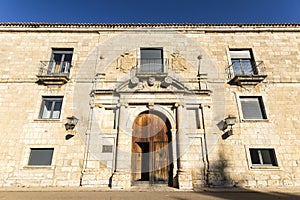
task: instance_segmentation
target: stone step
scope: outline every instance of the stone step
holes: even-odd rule
[[[165,184],[149,184],[148,180],[147,182],[140,181],[142,182],[134,183],[134,185],[130,187],[130,190],[133,191],[180,191],[177,188],[171,187]]]

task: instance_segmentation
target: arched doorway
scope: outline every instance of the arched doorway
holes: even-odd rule
[[[132,181],[135,182],[142,181],[146,181],[152,184],[157,184],[155,183],[172,185],[173,176],[172,149],[172,141],[170,129],[170,123],[168,119],[162,113],[154,111],[148,111],[142,113],[138,115],[134,121],[133,125],[132,140],[132,155],[131,159]]]

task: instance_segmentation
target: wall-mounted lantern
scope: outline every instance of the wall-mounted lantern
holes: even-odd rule
[[[232,126],[235,125],[236,121],[236,117],[232,116],[233,115],[228,115],[227,119],[226,117],[225,119],[225,123],[228,128],[229,125],[231,130],[232,130]]]
[[[67,123],[65,123],[65,128],[68,132],[68,130],[73,130],[78,122],[78,118],[77,118],[74,116],[70,117],[67,117]]]
[[[230,136],[233,135],[233,131],[232,126],[236,124],[236,117],[232,116],[233,115],[228,115],[228,117],[224,119],[224,124],[223,131],[225,132],[222,136],[223,139],[225,139]],[[230,127],[229,129],[228,131],[228,127]]]

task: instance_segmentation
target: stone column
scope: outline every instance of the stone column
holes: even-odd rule
[[[183,105],[181,104],[177,104],[177,144],[178,168],[177,172],[178,180],[178,188],[184,190],[189,190],[193,188],[192,185],[192,176],[190,171],[187,171],[183,165],[183,156],[186,152],[185,151],[188,147],[188,142],[186,136],[185,138],[183,119]]]
[[[118,129],[116,147],[116,152],[115,171],[112,177],[112,180],[111,185],[112,189],[124,189],[130,187],[131,169],[131,135],[128,131],[126,125],[127,120],[128,116],[127,113],[127,109],[128,105],[123,103],[119,105],[119,112]]]

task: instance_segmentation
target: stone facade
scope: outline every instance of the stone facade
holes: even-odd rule
[[[271,186],[300,186],[300,106],[297,102],[300,98],[300,24],[241,24],[233,25],[177,24],[79,24],[1,23],[0,28],[0,112],[1,157],[0,170],[0,187],[61,186],[108,187],[114,189],[126,189],[139,183],[162,184],[181,189],[188,189],[210,186],[266,187]],[[149,51],[160,52],[159,63],[150,63],[150,68],[145,68],[143,55],[154,56]],[[79,119],[75,126],[66,131],[67,118],[73,116]],[[163,128],[149,125],[155,119],[163,122]],[[227,116],[235,116],[235,124],[225,124]],[[140,132],[134,127],[141,116]],[[58,72],[53,67],[52,63],[59,64]],[[154,65],[162,71],[150,71]],[[167,139],[155,140],[155,136],[161,139],[165,133]],[[142,139],[144,133],[153,135]],[[143,121],[142,113],[150,122]],[[67,58],[70,53],[73,59]]]

